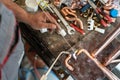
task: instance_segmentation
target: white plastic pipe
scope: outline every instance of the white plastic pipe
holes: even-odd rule
[[[55,64],[58,60],[62,54],[71,54],[69,52],[63,51],[58,55],[58,56],[49,69],[41,78],[40,80],[47,80],[47,77],[50,72]]]

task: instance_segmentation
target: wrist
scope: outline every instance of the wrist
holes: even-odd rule
[[[30,23],[29,19],[30,15],[30,13],[29,13],[20,7],[15,3],[10,0],[2,0],[2,1],[8,9],[9,9],[13,12],[15,16],[18,21],[23,22],[29,24]]]
[[[26,19],[24,19],[24,23],[28,24],[33,28],[34,28],[33,25],[34,24],[33,21],[34,23],[33,18],[34,17],[33,14],[29,13],[26,14]]]
[[[27,24],[30,24],[31,22],[31,14],[27,12],[25,12],[24,15],[23,19],[20,19],[22,23],[23,22]]]

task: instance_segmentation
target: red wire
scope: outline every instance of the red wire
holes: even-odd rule
[[[12,51],[10,51],[9,51],[11,47],[11,46],[12,45],[15,38],[15,36],[13,35],[10,41],[11,44],[10,43],[10,46],[7,51],[8,51],[8,52],[4,59],[3,60],[3,61],[0,65],[0,80],[2,80],[2,69],[7,62],[9,58],[11,55],[13,50],[15,49],[16,45],[14,47],[12,50]],[[17,25],[17,21],[14,26],[14,29]],[[18,36],[20,34],[19,32]]]
[[[1,80],[2,72],[1,70],[3,69],[1,69],[2,67],[1,63],[0,66],[0,80]]]

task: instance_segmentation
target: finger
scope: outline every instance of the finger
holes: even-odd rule
[[[40,21],[45,22],[47,21],[47,17],[46,17],[45,13],[41,12],[42,13],[38,13],[37,17],[38,17]]]
[[[50,21],[50,22],[55,24],[56,22],[56,20],[50,15],[51,14],[47,12],[45,13],[47,18],[45,19],[49,21]]]
[[[55,27],[58,29],[60,29],[60,26],[57,22],[50,14],[51,13],[46,12],[45,15],[46,13],[47,20],[57,26]]]
[[[43,23],[45,22],[41,23],[41,28],[45,28],[52,29],[56,29],[56,25],[52,23]]]

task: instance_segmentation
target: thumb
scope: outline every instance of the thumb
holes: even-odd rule
[[[56,25],[52,23],[44,23],[44,21],[41,25],[41,28],[45,28],[52,29],[56,29]]]

